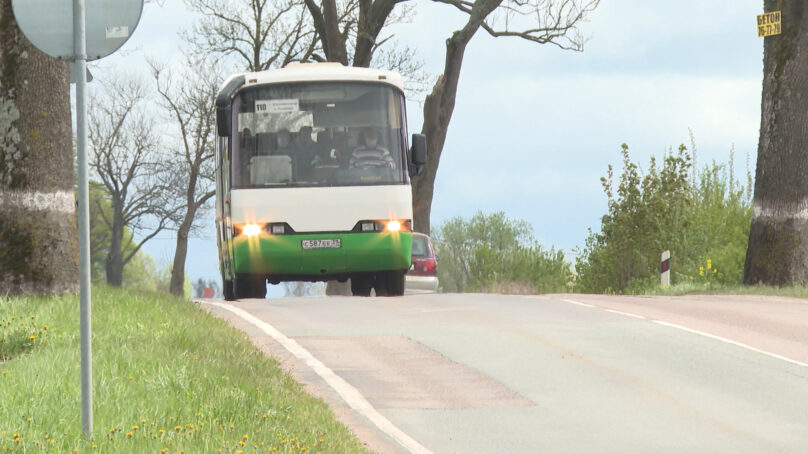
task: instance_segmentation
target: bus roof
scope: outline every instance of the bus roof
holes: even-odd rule
[[[359,81],[385,83],[404,91],[403,80],[399,74],[393,71],[369,68],[347,67],[339,63],[326,63],[303,63],[291,64],[281,69],[275,69],[257,72],[252,72],[233,75],[222,86],[226,86],[230,79],[243,76],[245,80],[244,86],[259,85],[273,83],[321,81]]]

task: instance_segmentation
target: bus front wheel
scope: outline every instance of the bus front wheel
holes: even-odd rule
[[[237,299],[234,290],[233,280],[223,279],[223,296],[226,301],[234,301]]]
[[[258,275],[240,274],[236,276],[234,288],[236,298],[257,298],[262,299],[266,297],[266,289],[267,281],[264,275]]]
[[[370,296],[372,290],[374,285],[374,278],[372,274],[365,275],[359,275],[350,277],[351,293],[355,296],[361,296],[366,297]]]
[[[376,277],[376,296],[401,296],[404,294],[406,270],[393,270],[391,271],[387,271],[379,272]]]

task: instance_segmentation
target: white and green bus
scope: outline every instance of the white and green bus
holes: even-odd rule
[[[402,295],[404,290],[404,276],[411,263],[412,198],[409,178],[420,173],[426,158],[425,136],[414,134],[409,148],[402,78],[392,71],[347,67],[335,63],[295,64],[281,69],[230,76],[217,95],[216,211],[217,239],[225,300],[266,297],[266,282],[350,280],[353,295],[369,296],[374,288],[377,295]]]

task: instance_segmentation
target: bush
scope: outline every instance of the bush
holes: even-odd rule
[[[546,250],[533,239],[531,225],[525,221],[508,219],[503,212],[486,215],[478,211],[469,221],[459,217],[450,219],[436,229],[433,238],[439,262],[438,270],[442,291],[451,292],[488,292],[530,294],[568,291],[572,276],[569,263],[565,259],[563,253],[552,248]]]
[[[590,232],[576,263],[578,278],[576,290],[598,293],[635,293],[659,286],[660,254],[667,249],[671,251],[672,283],[697,280],[699,265],[703,268],[708,259],[719,271],[709,277],[711,286],[740,283],[751,218],[751,182],[745,186],[736,180],[733,171],[733,151],[728,165],[713,164],[691,174],[692,159],[684,145],[665,156],[660,167],[652,156],[648,171],[643,175],[638,165],[631,161],[627,144],[622,144],[623,170],[615,192],[613,182],[613,168],[609,166],[606,177],[601,179],[608,201],[608,213],[602,217],[600,233]]]

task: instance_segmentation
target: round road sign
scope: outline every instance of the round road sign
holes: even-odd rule
[[[12,0],[12,8],[19,27],[27,38],[38,48],[47,54],[60,59],[71,60],[75,57],[74,47],[73,0]],[[143,6],[143,0],[79,0],[85,3],[86,40],[87,60],[94,60],[110,55],[121,47],[133,33],[141,17]]]

